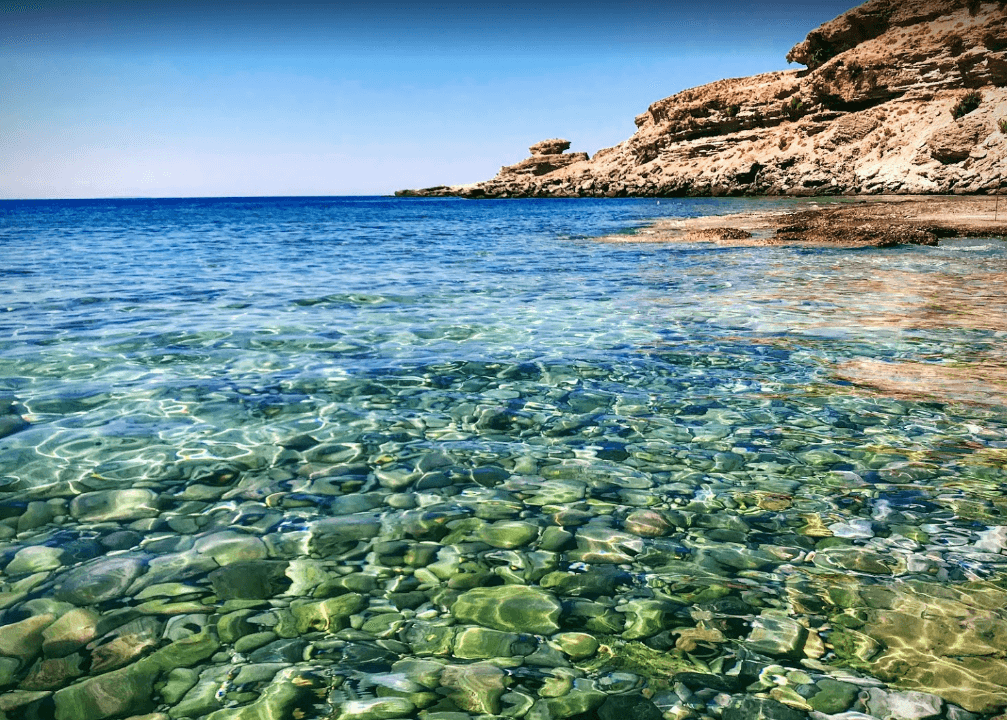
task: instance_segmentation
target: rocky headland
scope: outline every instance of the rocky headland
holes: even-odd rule
[[[531,147],[532,157],[501,169],[495,178],[477,184],[399,191],[398,196],[460,196],[469,198],[675,196],[710,195],[974,194],[994,192],[1001,186],[1007,138],[1007,8],[1005,0],[871,0],[812,31],[786,58],[806,68],[720,81],[688,90],[656,102],[636,118],[637,132],[624,142],[588,157],[585,153],[567,153],[568,140],[546,140]]]

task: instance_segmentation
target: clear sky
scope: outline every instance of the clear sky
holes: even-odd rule
[[[488,3],[454,0],[428,3],[377,0],[336,2],[151,2],[147,0],[109,2],[0,0],[0,198],[49,198],[387,194],[400,188],[471,182],[491,178],[501,166],[525,158],[529,144],[551,136],[570,139],[573,151],[593,152],[620,142],[634,133],[633,118],[658,99],[713,80],[787,68],[785,53],[812,29],[857,4],[855,0],[729,0],[517,1]]]

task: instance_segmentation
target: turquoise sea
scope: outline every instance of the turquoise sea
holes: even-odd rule
[[[633,231],[658,218],[721,214],[805,202],[743,199],[478,201],[362,197],[0,202],[0,716],[13,719],[344,720],[509,718],[589,720],[987,719],[1007,709],[1007,292],[1007,246],[1000,239],[961,239],[933,247],[855,250],[647,243]]]

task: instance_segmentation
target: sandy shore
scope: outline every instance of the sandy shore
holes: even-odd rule
[[[1001,198],[997,213],[997,198],[988,196],[876,196],[865,198],[840,198],[810,202],[799,207],[711,217],[661,220],[631,235],[609,236],[602,240],[614,242],[706,242],[732,246],[793,244],[850,247],[887,247],[906,244],[936,245],[940,239],[960,237],[1007,237],[1007,197]]]

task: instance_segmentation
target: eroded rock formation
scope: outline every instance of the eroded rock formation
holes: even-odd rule
[[[568,154],[564,153],[570,146],[570,141],[561,139],[547,139],[532,145],[529,150],[532,156],[516,164],[504,167],[500,170],[498,177],[520,181],[528,176],[537,177],[545,175],[578,162],[584,162],[589,160],[588,154],[583,152]]]
[[[416,194],[454,194],[469,197],[735,195],[746,194],[813,195],[851,193],[984,193],[999,187],[1007,153],[1007,137],[999,126],[1007,114],[1007,0],[871,0],[813,31],[787,55],[789,60],[805,64],[807,68],[721,81],[691,89],[656,102],[636,118],[637,132],[622,144],[598,151],[591,160],[584,153],[566,154],[567,141],[549,140],[533,145],[531,158],[502,169],[494,179],[473,185],[432,189]],[[952,112],[970,90],[981,95],[979,106],[963,115]]]

